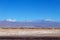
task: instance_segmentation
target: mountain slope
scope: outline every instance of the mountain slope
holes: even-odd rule
[[[60,28],[60,22],[47,21],[38,21],[26,22],[16,22],[4,21],[0,21],[0,28]]]

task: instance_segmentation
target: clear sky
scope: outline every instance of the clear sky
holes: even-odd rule
[[[0,20],[11,19],[15,19],[19,21],[20,19],[20,21],[23,20],[38,20],[41,19],[39,20],[45,19],[43,20],[47,19],[51,19],[56,21],[60,21],[60,0],[0,0]]]

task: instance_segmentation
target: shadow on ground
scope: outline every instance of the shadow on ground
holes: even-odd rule
[[[0,37],[0,40],[60,40],[60,37],[35,37],[37,38],[33,37],[27,37],[25,38],[21,37],[23,38],[19,37]]]

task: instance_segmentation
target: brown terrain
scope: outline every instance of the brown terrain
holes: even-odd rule
[[[28,29],[26,28],[14,29],[15,28],[11,29],[13,28],[4,28],[6,29],[0,28],[0,40],[60,40],[60,29],[53,28],[51,29],[52,28],[45,29],[47,28],[43,29],[45,28],[39,28],[37,29],[35,28],[36,29],[32,28]]]

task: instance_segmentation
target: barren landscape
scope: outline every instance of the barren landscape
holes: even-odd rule
[[[56,29],[52,28],[53,29],[49,28],[48,29],[44,28],[46,29],[42,28],[37,28],[39,29],[35,28],[36,29],[32,28],[28,28],[30,29],[24,28],[17,29],[9,28],[4,28],[6,29],[0,28],[0,40],[60,40],[60,29]]]
[[[49,37],[47,36],[52,37],[50,36],[54,37],[57,36],[55,37],[60,37],[60,29],[52,29],[54,28],[50,29],[31,29],[33,28],[29,29],[26,28],[22,29],[24,28],[20,29],[0,29],[0,36],[11,36],[24,37],[31,37],[29,36],[34,37]]]

